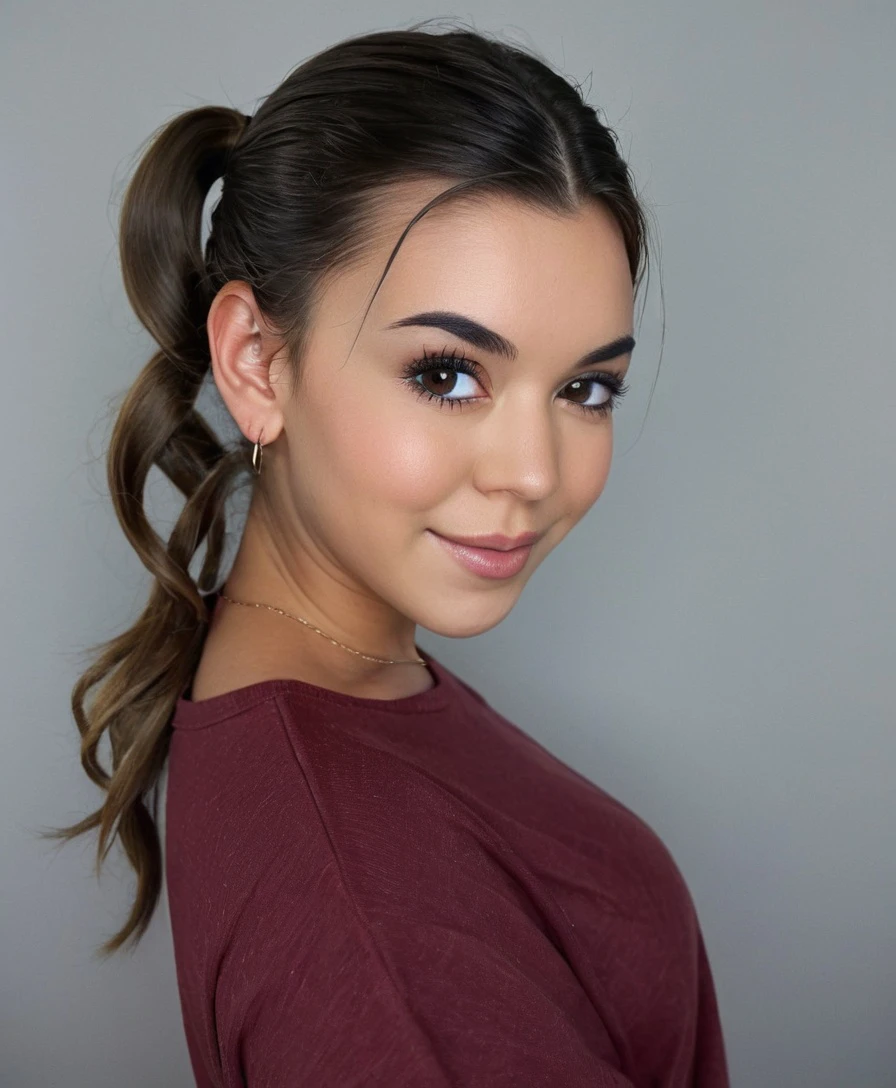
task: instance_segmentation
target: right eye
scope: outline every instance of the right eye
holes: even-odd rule
[[[438,402],[440,407],[446,404],[453,408],[480,398],[473,396],[450,397],[448,394],[455,391],[457,376],[465,376],[478,379],[479,365],[474,361],[452,351],[430,355],[424,352],[424,357],[413,361],[403,370],[403,377],[417,395]],[[424,376],[433,376],[436,385],[447,385],[451,388],[433,391],[425,387],[419,379]]]

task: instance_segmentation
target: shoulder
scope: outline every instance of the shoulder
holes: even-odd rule
[[[411,869],[422,878],[453,841],[450,853],[455,865],[462,865],[463,844],[489,831],[463,799],[381,737],[363,740],[364,721],[343,729],[325,703],[316,708],[290,700],[288,687],[274,687],[270,695],[217,721],[212,728],[175,730],[170,751],[166,803],[166,863],[172,914],[189,926],[217,927],[225,934],[245,912],[249,898],[262,910],[265,896],[303,896],[325,867],[335,867],[359,894],[377,896],[379,883]],[[203,903],[215,902],[214,918],[200,917]],[[286,865],[294,869],[288,882],[282,882]]]

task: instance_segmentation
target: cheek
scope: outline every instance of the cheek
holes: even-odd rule
[[[337,417],[330,413],[326,445],[328,457],[332,456],[331,477],[351,490],[356,501],[388,515],[388,508],[414,513],[431,509],[451,490],[462,468],[450,429],[439,425],[438,410],[427,411],[411,393],[398,390],[379,397],[345,404]]]
[[[606,484],[611,467],[613,451],[613,438],[612,425],[600,424],[593,428],[594,433],[582,435],[582,443],[569,446],[561,472],[561,486],[566,505],[578,517],[582,516],[599,498]]]

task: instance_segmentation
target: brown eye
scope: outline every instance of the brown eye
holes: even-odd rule
[[[432,355],[424,353],[424,357],[413,361],[403,370],[403,380],[408,383],[416,394],[438,402],[439,406],[462,407],[465,403],[479,398],[471,394],[478,383],[479,366],[474,361],[446,349],[443,353]],[[464,388],[465,383],[461,380],[461,396],[451,396],[457,392],[458,379],[466,379],[470,390],[469,394]]]
[[[444,396],[453,391],[457,378],[457,372],[449,369],[432,369],[419,372],[420,384],[425,388],[439,396]]]
[[[575,403],[579,403],[583,407],[593,407],[584,403],[589,399],[592,394],[591,386],[596,386],[604,391],[609,396],[609,391],[606,386],[591,379],[577,379],[569,384],[566,388],[573,391],[573,397],[576,398]],[[606,403],[604,399],[600,404]],[[581,403],[577,398],[581,397]]]
[[[415,360],[404,368],[403,379],[416,394],[437,402],[439,406],[460,407],[479,398],[472,395],[452,396],[457,390],[458,379],[465,377],[478,381],[480,370],[478,363],[447,349],[441,353],[430,355],[425,352],[423,358]],[[566,385],[564,390],[571,390],[571,396],[566,397],[588,416],[599,418],[610,414],[628,390],[625,381],[616,374],[601,371],[579,377]],[[595,395],[599,398],[596,402],[588,403]]]
[[[582,376],[569,383],[565,388],[573,391],[572,401],[583,411],[590,414],[606,415],[611,413],[628,390],[628,386],[623,379],[614,374],[602,372],[595,374]],[[592,387],[601,390],[600,399],[595,403],[586,403],[593,396]]]

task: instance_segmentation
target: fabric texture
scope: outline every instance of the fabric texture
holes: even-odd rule
[[[425,692],[390,701],[349,696],[293,679],[267,680],[195,703],[182,691],[173,718],[165,803],[165,869],[180,999],[189,1054],[198,1088],[448,1088],[729,1088],[725,1050],[710,966],[691,895],[669,851],[645,822],[493,709],[479,693],[418,646],[435,683]]]

